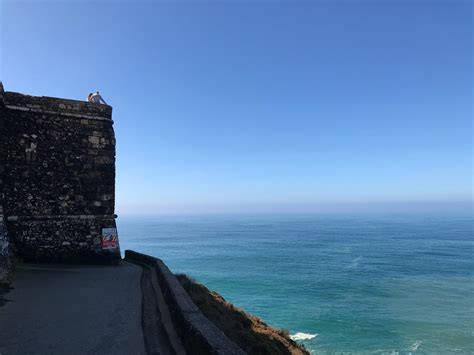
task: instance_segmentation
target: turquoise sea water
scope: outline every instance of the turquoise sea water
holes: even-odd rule
[[[373,215],[316,215],[312,216],[212,216],[129,218],[118,218],[118,224],[122,250],[132,249],[162,258],[174,272],[184,272],[221,294],[229,301],[262,318],[272,326],[289,329],[314,354],[354,353],[447,354],[474,354],[474,249],[473,220],[471,216]]]

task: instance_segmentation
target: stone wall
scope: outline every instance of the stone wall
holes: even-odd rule
[[[111,261],[120,257],[116,232],[114,209],[115,199],[115,141],[111,106],[47,97],[36,97],[10,92],[2,93],[5,109],[2,116],[3,128],[0,132],[0,151],[5,152],[3,173],[0,177],[5,220],[13,253],[21,259],[41,261]]]
[[[6,153],[4,149],[0,149],[0,284],[8,283],[10,279],[10,275],[12,266],[12,258],[10,252],[9,240],[8,237],[3,210],[3,201],[4,197],[2,189],[3,183],[3,176]],[[6,116],[4,101],[4,92],[2,83],[0,81],[0,139],[2,136],[4,129],[5,114]]]
[[[3,138],[4,126],[5,119],[6,115],[6,110],[4,102],[4,90],[2,82],[0,82],[0,138]],[[2,205],[4,196],[3,195],[3,177],[6,152],[2,145],[0,140],[0,205]]]
[[[3,209],[0,204],[0,285],[2,284],[9,283],[11,278],[11,274],[13,263],[12,257],[10,253],[10,249],[8,236],[3,213]]]

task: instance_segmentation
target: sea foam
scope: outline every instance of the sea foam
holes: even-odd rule
[[[422,343],[424,341],[418,340],[417,340],[411,345],[410,350],[413,351],[417,351],[417,350]]]
[[[290,336],[291,339],[296,341],[299,340],[309,340],[314,338],[319,335],[317,334],[310,334],[301,332],[297,332],[296,334]]]

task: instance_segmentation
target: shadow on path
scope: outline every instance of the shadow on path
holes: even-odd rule
[[[117,266],[107,266],[38,264],[21,264],[17,266],[12,290],[4,289],[0,291],[0,300],[3,304],[0,308],[0,353],[13,355],[18,354],[70,354],[74,353],[119,354],[145,354],[142,326],[142,301],[141,282],[142,270],[139,266],[123,261]]]

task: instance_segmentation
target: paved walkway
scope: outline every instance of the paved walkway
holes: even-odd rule
[[[119,266],[86,266],[22,264],[17,266],[16,277],[13,283],[13,289],[4,296],[9,302],[0,307],[0,355],[35,354],[146,354],[141,323],[142,315],[142,296],[140,282],[142,271],[141,267],[122,260]]]

